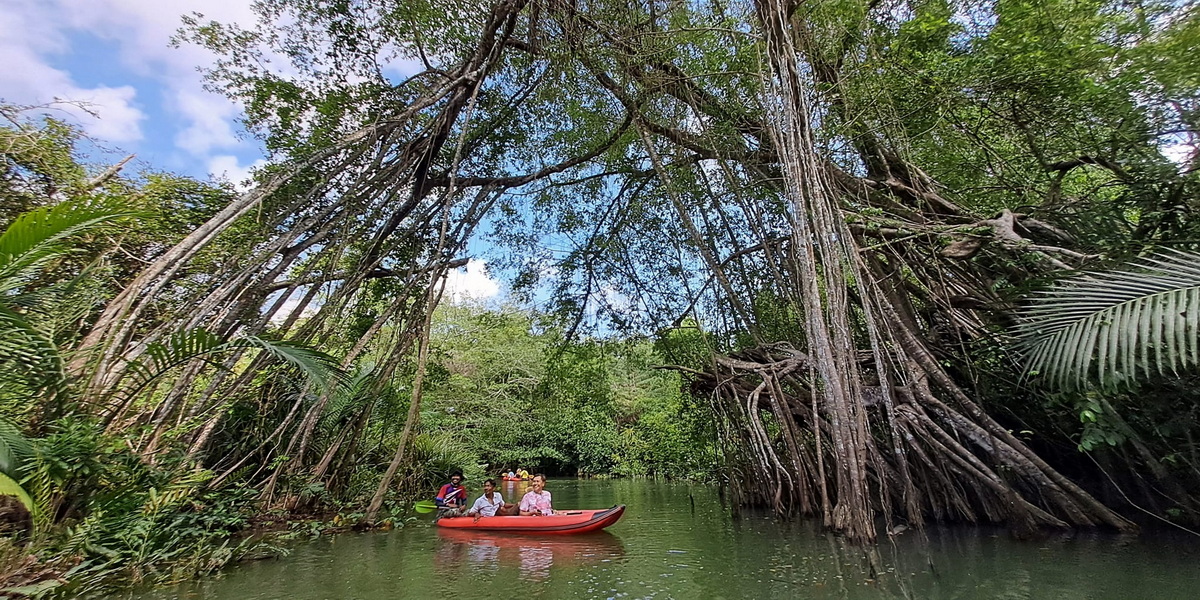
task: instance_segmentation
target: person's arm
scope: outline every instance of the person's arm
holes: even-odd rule
[[[481,510],[487,503],[485,496],[481,495],[475,502],[467,513],[470,516],[474,516],[476,521],[477,522],[481,515]]]
[[[529,499],[530,495],[527,493],[522,499],[519,506],[519,514],[522,516],[531,516],[539,514],[534,505]]]
[[[450,485],[446,484],[441,487],[435,499],[435,504],[440,507],[445,506],[446,504],[446,496],[449,486]]]

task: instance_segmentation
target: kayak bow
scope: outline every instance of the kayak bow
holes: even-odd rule
[[[626,505],[618,505],[608,509],[564,511],[549,516],[505,516],[481,517],[477,522],[470,516],[444,518],[437,520],[438,527],[466,530],[501,531],[527,533],[572,534],[597,531],[615,523],[622,517]]]

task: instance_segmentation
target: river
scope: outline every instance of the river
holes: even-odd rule
[[[222,600],[413,599],[649,598],[976,599],[1200,599],[1200,539],[1166,533],[1133,537],[1088,532],[1054,536],[1034,542],[1012,540],[1001,528],[956,526],[928,528],[924,534],[911,530],[884,540],[871,551],[853,548],[809,523],[781,523],[765,515],[731,520],[711,486],[634,480],[586,481],[552,479],[548,485],[557,508],[601,508],[624,502],[628,508],[622,520],[602,533],[573,536],[544,537],[439,531],[424,517],[396,531],[329,536],[298,545],[286,558],[242,563],[210,578],[157,589],[126,592],[114,597],[131,600],[202,599]],[[500,490],[509,498],[519,484],[505,481]]]

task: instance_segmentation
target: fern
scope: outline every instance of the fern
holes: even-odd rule
[[[52,385],[62,381],[65,376],[63,370],[61,356],[52,340],[28,322],[23,316],[0,303],[0,363],[15,366],[26,382],[35,389]]]
[[[32,325],[25,317],[29,310],[40,303],[39,290],[32,291],[23,289],[39,275],[47,264],[71,251],[70,238],[134,213],[103,201],[71,201],[28,211],[17,217],[0,235],[0,363],[16,364],[19,375],[32,390],[61,386],[65,378],[58,349],[50,337]]]
[[[173,480],[161,491],[155,488],[151,488],[148,493],[147,499],[142,508],[142,513],[147,516],[154,516],[169,510],[175,510],[187,499],[204,486],[213,476],[212,471],[202,470],[195,470]]]
[[[1062,280],[1049,290],[1038,295],[1022,314],[1022,322],[1017,329],[1026,357],[1028,371],[1043,374],[1051,384],[1065,388],[1083,387],[1093,376],[1102,387],[1131,383],[1141,378],[1160,376],[1200,365],[1200,349],[1197,342],[1200,319],[1200,254],[1172,251],[1132,263],[1127,270],[1090,273]]]
[[[257,349],[267,353],[278,361],[297,369],[324,391],[345,383],[347,376],[335,358],[327,354],[296,343],[270,341],[259,337],[249,336],[228,341],[220,336],[203,329],[198,328],[176,332],[159,342],[149,344],[140,357],[128,366],[132,376],[132,384],[121,396],[132,397],[144,390],[148,385],[174,368],[196,359],[203,359],[207,356],[240,348]]]
[[[47,263],[57,258],[69,250],[68,239],[114,220],[136,214],[104,202],[84,202],[72,201],[32,210],[19,215],[0,236],[0,293],[10,293],[38,274]]]
[[[16,477],[33,454],[32,444],[25,436],[17,425],[0,417],[0,472],[11,477]]]

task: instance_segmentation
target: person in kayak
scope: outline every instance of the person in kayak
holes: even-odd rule
[[[449,483],[442,486],[435,500],[438,510],[438,518],[462,516],[467,498],[467,490],[462,484],[464,479],[461,471],[455,471],[451,476]]]
[[[495,490],[495,481],[492,479],[486,479],[483,484],[484,493],[477,499],[471,508],[467,513],[468,516],[474,516],[476,523],[482,517],[490,517],[499,515],[504,516],[507,511],[509,515],[516,513],[504,509],[510,509],[514,506],[509,503],[505,503],[501,494]]]
[[[551,493],[544,489],[546,481],[545,475],[539,473],[534,476],[532,482],[532,489],[525,494],[520,503],[519,508],[519,515],[524,516],[549,515],[553,514]]]

